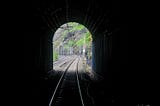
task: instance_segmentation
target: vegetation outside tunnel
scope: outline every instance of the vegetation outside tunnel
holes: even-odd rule
[[[53,59],[54,61],[58,60],[60,53],[61,50],[59,49],[63,49],[64,52],[68,54],[71,54],[67,52],[71,52],[71,50],[75,53],[80,54],[84,52],[85,51],[86,58],[92,59],[91,58],[92,54],[91,52],[92,40],[92,36],[91,34],[86,27],[78,23],[74,22],[70,22],[65,24],[64,24],[58,28],[59,29],[55,32],[53,40],[54,49],[53,52],[54,52],[53,55]],[[61,47],[63,48],[60,48]]]

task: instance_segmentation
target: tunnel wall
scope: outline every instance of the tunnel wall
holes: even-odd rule
[[[124,73],[127,72],[127,34],[126,29],[123,24],[124,16],[119,13],[122,13],[121,9],[117,8],[118,11],[112,10],[112,3],[110,2],[106,3],[106,1],[104,2],[96,1],[94,5],[90,3],[90,9],[89,7],[90,13],[87,9],[89,1],[77,1],[69,2],[73,5],[69,7],[69,16],[66,20],[66,4],[61,2],[60,0],[55,3],[49,3],[52,1],[46,0],[48,1],[43,1],[34,1],[33,8],[28,12],[31,17],[30,24],[26,27],[30,30],[25,40],[25,46],[26,50],[25,55],[26,57],[25,62],[26,72],[31,72],[33,86],[34,98],[37,98],[35,102],[36,104],[40,100],[44,101],[43,95],[46,95],[46,93],[41,91],[47,90],[46,73],[52,69],[53,61],[53,49],[52,40],[54,33],[60,25],[62,25],[68,22],[77,22],[83,25],[90,31],[93,36],[93,42],[92,49],[93,57],[92,55],[93,63],[93,70],[100,75],[107,79],[106,85],[112,87],[115,94],[122,96],[122,90],[123,92],[125,87],[126,82],[125,79],[126,77]],[[47,11],[55,11],[57,8],[61,11],[57,13],[59,21],[57,26],[52,20],[44,20],[43,16],[48,17],[44,13]],[[96,32],[94,27],[92,28],[95,22],[100,23],[95,25],[96,27]],[[54,14],[48,14],[49,17],[54,17]],[[88,19],[84,20],[87,12]],[[107,12],[106,16],[107,17],[103,18],[105,12]],[[98,21],[99,17],[103,19]],[[116,28],[119,28],[119,30],[115,31]],[[85,5],[84,2],[88,2]],[[101,20],[104,21],[101,24]],[[116,25],[120,23],[122,25]],[[48,8],[52,8],[51,10]],[[99,5],[99,9],[98,6],[96,6]],[[112,91],[107,91],[110,92]]]
[[[103,73],[107,68],[107,61],[105,60],[108,60],[109,53],[108,48],[109,44],[108,46],[108,39],[110,38],[106,37],[108,35],[99,35],[99,36],[94,39],[96,40],[93,40],[93,46],[92,44],[93,52],[92,50],[93,54],[93,62],[92,60],[93,64],[93,71],[97,72],[99,74],[103,75]]]

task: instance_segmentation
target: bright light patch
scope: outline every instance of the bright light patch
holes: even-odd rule
[[[86,65],[88,65],[88,67],[91,67],[91,63],[92,55],[91,51],[92,41],[92,36],[91,34],[86,27],[81,24],[74,22],[71,22],[64,24],[58,28],[54,35],[53,40],[53,66],[54,70],[56,70],[63,71],[67,66],[73,58],[73,57],[77,56],[81,58],[84,58],[80,60],[85,60]]]

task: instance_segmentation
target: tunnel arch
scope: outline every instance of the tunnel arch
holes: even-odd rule
[[[85,11],[81,9],[74,7],[68,9],[68,16],[65,15],[67,15],[66,10],[67,12],[67,8],[65,7],[61,8],[53,9],[54,11],[53,13],[52,8],[47,8],[43,10],[42,9],[43,14],[42,18],[43,22],[47,25],[45,26],[48,27],[47,33],[50,32],[54,33],[59,27],[60,26],[66,23],[71,22],[75,22],[79,23],[83,25],[92,33],[93,39],[101,33],[101,34],[107,31],[106,30],[106,29],[110,30],[110,23],[107,22],[109,22],[110,14],[107,10],[107,12],[105,12],[101,9],[100,8],[96,8],[90,7],[92,9],[85,10]],[[45,36],[49,38],[50,39],[52,39],[54,35],[55,34],[49,34]],[[97,24],[98,26],[96,30],[95,31],[95,27]],[[50,18],[49,20],[49,17],[52,17],[52,19]],[[101,32],[99,31],[97,30],[101,30]],[[98,25],[99,23],[101,25]],[[93,25],[94,27],[94,28],[92,27]],[[103,20],[103,24],[102,22]],[[102,26],[104,27],[101,27]]]
[[[56,9],[48,8],[41,11],[45,14],[42,14],[42,19],[45,24],[47,28],[45,31],[46,32],[45,37],[45,42],[47,42],[45,46],[46,53],[44,54],[46,55],[44,64],[45,64],[44,68],[46,72],[47,72],[53,69],[53,55],[52,51],[53,49],[53,45],[52,40],[54,36],[54,34],[58,28],[60,26],[68,22],[75,22],[79,23],[83,25],[89,30],[92,35],[92,70],[100,74],[104,71],[106,70],[106,65],[105,67],[106,62],[105,58],[108,58],[108,51],[104,50],[97,50],[101,47],[105,47],[105,49],[109,49],[108,46],[102,46],[105,45],[110,40],[112,39],[108,39],[108,32],[109,34],[112,30],[110,27],[109,19],[110,15],[108,11],[106,12],[99,8],[92,8],[95,6],[91,6],[89,10],[90,11],[87,11],[88,7],[85,8],[87,9],[76,8],[78,7],[72,7],[68,8],[68,18],[66,15],[67,8],[66,7],[62,8],[58,8]],[[58,10],[55,12],[51,11],[53,10]],[[107,53],[104,57],[102,56],[106,53]]]

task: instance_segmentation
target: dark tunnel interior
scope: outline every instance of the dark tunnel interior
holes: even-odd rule
[[[135,76],[135,73],[131,73],[134,68],[129,67],[129,62],[128,51],[129,47],[128,34],[128,13],[126,12],[127,8],[124,2],[120,1],[116,1],[106,0],[102,1],[98,0],[41,0],[33,0],[28,6],[26,14],[27,14],[26,20],[27,24],[26,33],[24,37],[24,44],[25,48],[24,53],[24,70],[32,76],[25,79],[31,81],[31,102],[28,102],[29,106],[47,106],[49,102],[48,103],[51,88],[50,87],[52,80],[48,79],[47,73],[53,69],[53,47],[52,42],[53,36],[56,30],[62,25],[68,22],[77,22],[84,25],[92,33],[93,37],[92,45],[93,49],[92,60],[94,72],[103,78],[99,81],[95,82],[91,85],[95,106],[138,106],[138,104],[145,104],[145,106],[149,106],[150,102],[150,93],[143,90],[144,89],[150,90],[144,86],[148,85],[141,80],[138,80],[140,76]],[[143,83],[143,85],[140,84]]]

